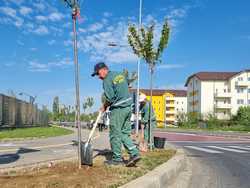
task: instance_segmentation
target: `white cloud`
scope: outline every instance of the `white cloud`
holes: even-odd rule
[[[33,3],[33,6],[40,11],[43,11],[45,9],[45,5],[41,3]]]
[[[33,62],[29,62],[29,71],[34,72],[49,72],[50,70],[49,71],[49,66],[46,64],[42,64],[35,61],[31,61]]]
[[[86,29],[80,28],[78,29],[80,33],[85,33],[86,31]]]
[[[51,45],[55,44],[56,41],[52,39],[53,40],[48,41],[48,44]]]
[[[63,14],[62,14],[58,12],[53,12],[55,13],[51,13],[48,18],[50,18],[48,19],[54,22],[62,20],[64,18]]]
[[[37,51],[37,48],[33,48],[35,47],[29,49],[34,52],[35,51]]]
[[[0,7],[0,11],[1,13],[6,15],[8,17],[6,18],[1,18],[1,23],[10,24],[12,24],[19,28],[20,27],[23,25],[24,20],[20,17],[17,16],[17,13],[15,9],[8,7]]]
[[[40,22],[47,21],[49,19],[47,17],[40,15],[36,16],[35,15],[36,20]]]
[[[33,61],[29,62],[28,66],[28,70],[32,72],[50,72],[52,68],[62,68],[62,69],[67,67],[73,65],[73,61],[69,58],[63,58],[55,61],[53,61],[46,63],[40,63],[36,61]]]
[[[108,12],[104,12],[103,15],[104,17],[108,17],[112,16],[112,13]]]
[[[21,5],[19,12],[20,10],[20,14],[22,14],[23,16],[30,15],[28,14],[32,13],[32,9],[28,7],[22,6]]]
[[[12,8],[8,7],[0,7],[0,12],[10,17],[15,18],[16,18],[16,10]]]
[[[157,68],[162,69],[173,69],[182,68],[186,67],[182,64],[162,64],[158,66],[157,67]]]
[[[103,24],[101,23],[93,23],[95,24],[91,24],[88,29],[88,31],[93,32],[95,32],[103,28]]]
[[[49,33],[49,31],[47,27],[43,25],[39,25],[41,26],[37,26],[39,27],[32,31],[32,32],[39,35],[45,35]]]

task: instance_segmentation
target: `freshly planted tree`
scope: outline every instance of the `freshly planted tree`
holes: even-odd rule
[[[132,48],[133,52],[140,58],[143,58],[148,65],[149,66],[150,76],[150,101],[152,105],[152,97],[153,79],[153,75],[155,67],[157,64],[162,62],[161,59],[162,54],[165,48],[167,47],[169,38],[170,30],[170,28],[167,20],[165,20],[161,33],[161,35],[159,43],[157,47],[158,48],[154,48],[154,24],[153,24],[148,27],[144,27],[142,26],[138,32],[136,25],[130,25],[128,29],[128,40],[129,44]],[[152,136],[151,117],[151,113],[152,109],[150,104],[150,120],[149,125],[150,135],[149,137],[150,149],[152,149]]]

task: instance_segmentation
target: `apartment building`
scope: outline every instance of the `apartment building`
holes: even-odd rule
[[[185,90],[170,90],[154,89],[153,92],[152,101],[152,105],[154,109],[156,115],[157,123],[158,121],[158,126],[164,126],[167,124],[172,124],[176,123],[178,114],[181,113],[186,113],[187,111],[187,94]],[[148,89],[140,89],[140,92],[145,94],[146,95],[148,100],[150,100],[150,90]],[[135,92],[134,88],[131,92]]]
[[[185,84],[187,88],[187,112],[202,114],[206,117],[206,115],[211,114],[215,115],[219,119],[229,119],[234,114],[236,114],[239,107],[242,106],[250,105],[250,70],[245,70],[238,72],[199,72],[189,76]]]

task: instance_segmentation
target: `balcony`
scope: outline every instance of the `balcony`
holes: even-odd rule
[[[166,119],[164,120],[169,121],[175,121],[175,117],[166,117]]]
[[[166,114],[175,114],[175,111],[173,110],[166,110]]]
[[[235,84],[236,86],[241,87],[246,87],[250,84],[246,81],[236,81]]]
[[[216,98],[231,98],[232,96],[232,94],[228,92],[216,92],[215,95]]]
[[[231,109],[232,107],[232,105],[231,104],[217,103],[219,104],[215,104],[215,107],[218,109]]]
[[[175,104],[173,103],[166,103],[166,107],[175,107]]]
[[[174,97],[166,97],[166,101],[174,101],[175,100]]]

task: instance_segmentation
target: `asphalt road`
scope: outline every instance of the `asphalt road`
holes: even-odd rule
[[[183,133],[163,133],[157,132],[156,135],[167,138],[168,142],[177,146],[184,148],[187,153],[188,158],[192,164],[192,175],[191,182],[189,187],[192,188],[250,188],[250,139],[231,138],[220,136],[212,136],[195,134]]]

